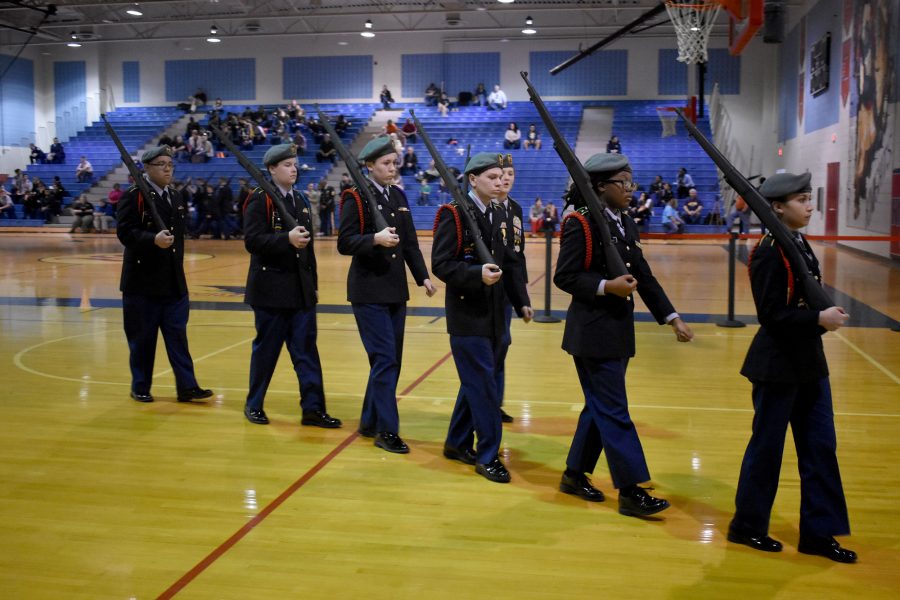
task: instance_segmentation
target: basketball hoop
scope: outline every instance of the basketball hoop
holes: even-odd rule
[[[677,60],[689,64],[708,61],[707,49],[708,39],[721,7],[716,0],[694,0],[690,2],[682,2],[667,0],[665,6],[676,32],[679,54]]]
[[[676,127],[677,119],[678,119],[677,115],[672,107],[657,107],[657,113],[662,125],[662,132],[661,137],[664,138],[677,135]]]

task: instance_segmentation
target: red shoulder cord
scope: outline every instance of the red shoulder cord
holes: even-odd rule
[[[585,250],[584,269],[589,271],[592,261],[593,249],[592,236],[589,223],[586,217],[577,211],[568,214],[563,220],[562,225],[562,229],[564,232],[565,224],[569,219],[574,217],[580,222],[585,238]],[[565,239],[563,235],[561,242]]]
[[[778,249],[787,272],[787,303],[790,304],[794,294],[794,277],[792,268],[782,248],[776,245]],[[754,248],[748,259],[748,275],[754,254],[762,242],[762,239]],[[773,245],[775,245],[774,240],[773,241]]]
[[[360,225],[360,234],[364,234],[364,215],[363,202],[356,189],[354,188],[348,188],[342,193],[341,197],[340,210],[342,215],[345,202],[347,201],[348,197],[354,198],[357,206]]]
[[[438,209],[435,218],[433,230],[433,234],[436,234],[442,210],[449,210],[454,219],[457,233],[457,245],[456,252],[457,256],[461,252],[463,236],[461,220],[457,211],[456,207],[449,204],[443,204]]]

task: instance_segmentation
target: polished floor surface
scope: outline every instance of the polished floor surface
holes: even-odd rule
[[[594,505],[558,492],[557,485],[583,398],[570,357],[559,348],[563,324],[514,323],[505,407],[517,420],[504,428],[503,457],[514,478],[510,485],[493,484],[440,454],[458,384],[443,320],[443,289],[432,299],[413,289],[400,387],[401,434],[411,447],[409,456],[387,454],[355,434],[368,366],[344,293],[348,258],[337,255],[333,239],[318,241],[320,280],[319,341],[330,413],[345,420],[341,430],[300,427],[296,377],[283,354],[265,403],[272,425],[250,425],[242,416],[253,327],[252,314],[241,301],[249,258],[240,242],[189,241],[186,265],[193,303],[188,334],[199,380],[217,394],[206,406],[175,403],[172,375],[160,340],[152,405],[129,400],[129,377],[118,284],[122,248],[112,235],[0,235],[0,358],[2,433],[0,444],[0,598],[111,599],[454,598],[897,598],[900,594],[900,334],[889,329],[900,316],[900,271],[889,263],[832,247],[816,245],[831,292],[853,313],[853,325],[824,337],[832,375],[840,461],[854,535],[842,540],[861,555],[858,565],[842,565],[796,552],[800,486],[790,433],[770,533],[786,543],[782,554],[765,554],[724,541],[752,416],[749,384],[737,372],[756,326],[744,267],[738,264],[735,312],[749,326],[731,330],[714,325],[727,309],[727,253],[720,243],[645,242],[645,251],[678,310],[688,318],[697,335],[692,344],[677,344],[669,330],[647,321],[646,309],[639,304],[638,353],[628,372],[630,403],[651,469],[655,491],[674,505],[655,519],[620,517],[603,457],[593,480],[608,500]],[[544,242],[530,239],[528,253],[533,305],[544,309]],[[553,288],[552,310],[561,315],[567,298]]]

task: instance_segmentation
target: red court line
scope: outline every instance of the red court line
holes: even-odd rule
[[[702,234],[693,233],[683,234],[644,233],[640,235],[642,240],[652,239],[657,240],[712,240],[716,239],[727,240],[732,236],[728,233]],[[858,235],[854,236],[846,235],[806,235],[807,240],[820,241],[857,241],[880,242],[900,242],[900,236],[872,236]],[[736,237],[743,240],[750,239],[759,239],[763,236],[759,234],[740,234]]]
[[[162,593],[156,600],[166,600],[172,598],[224,554],[248,534],[282,504],[360,436],[359,432],[355,431],[317,463],[244,525]],[[404,389],[399,395],[404,396],[412,391],[445,362],[452,354],[448,352]]]

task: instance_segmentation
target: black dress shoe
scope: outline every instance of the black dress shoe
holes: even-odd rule
[[[497,456],[488,464],[477,463],[475,467],[475,471],[490,481],[498,483],[509,483],[511,478],[509,473]]]
[[[728,530],[727,539],[729,542],[742,544],[757,550],[768,552],[781,552],[783,547],[782,543],[766,535],[758,535],[738,529],[731,525]]]
[[[650,496],[645,489],[633,484],[619,490],[619,513],[626,516],[647,516],[655,514],[664,510],[670,506],[669,501]]]
[[[246,408],[244,410],[245,417],[251,422],[257,424],[268,424],[269,420],[267,416],[263,410],[250,410]]]
[[[832,536],[801,536],[798,546],[798,551],[805,554],[820,555],[837,562],[846,563],[855,563],[858,557],[854,551],[844,548]]]
[[[134,392],[130,393],[131,398],[139,402],[145,403],[149,403],[155,401],[152,395],[148,393],[146,394],[141,394]]]
[[[501,421],[504,423],[514,423],[514,419],[511,415],[507,414],[501,407],[500,411],[501,417]]]
[[[370,438],[374,438],[377,432],[375,430],[367,428],[360,426],[358,430],[359,434],[363,437]]]
[[[457,460],[468,465],[476,465],[476,455],[474,451],[468,448],[464,449],[453,447],[454,446],[445,445],[443,449],[443,454],[445,458],[452,460]]]
[[[602,502],[605,498],[603,493],[599,490],[592,486],[590,480],[583,473],[570,474],[564,471],[559,487],[560,491],[564,493],[578,496],[586,500],[594,502]]]
[[[342,423],[339,419],[333,418],[323,411],[307,411],[309,412],[304,412],[301,421],[301,425],[311,426],[315,426],[323,428],[337,428],[341,427]]]
[[[194,400],[202,400],[213,396],[213,391],[208,389],[203,389],[199,387],[195,387],[190,389],[180,390],[177,393],[177,398],[178,402],[190,402]]]
[[[405,442],[396,434],[389,432],[379,432],[374,439],[374,445],[389,452],[401,454],[409,453],[409,448]]]

